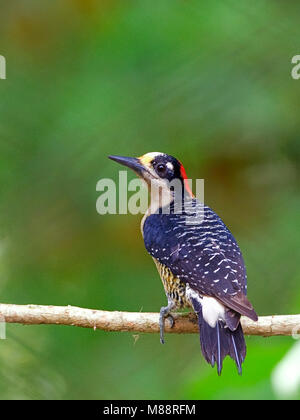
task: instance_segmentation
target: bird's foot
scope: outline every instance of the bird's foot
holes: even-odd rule
[[[160,311],[160,317],[159,321],[160,329],[160,340],[161,344],[165,344],[164,337],[165,323],[165,319],[169,319],[168,320],[170,323],[170,328],[173,328],[175,324],[175,322],[174,318],[170,313],[171,307],[169,306],[165,307],[162,307]]]

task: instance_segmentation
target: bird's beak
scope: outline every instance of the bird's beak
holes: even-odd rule
[[[107,156],[112,160],[113,160],[122,165],[126,166],[131,169],[135,172],[140,176],[143,177],[143,175],[146,170],[144,166],[141,163],[138,158],[128,157],[119,156],[115,156],[109,155],[111,156]]]

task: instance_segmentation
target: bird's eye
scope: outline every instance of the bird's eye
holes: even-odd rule
[[[158,174],[163,175],[165,173],[166,169],[166,165],[162,164],[158,164],[156,167],[156,170]]]

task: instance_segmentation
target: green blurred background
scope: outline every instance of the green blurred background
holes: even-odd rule
[[[101,177],[118,179],[118,166],[107,159],[107,154],[140,155],[150,151],[163,151],[176,156],[183,162],[190,178],[204,178],[206,203],[216,210],[233,232],[243,251],[248,271],[250,298],[260,315],[299,313],[300,301],[299,176],[300,82],[291,78],[291,58],[300,53],[299,1],[233,0],[204,1],[164,0],[157,2],[146,0],[46,0],[42,1],[1,1],[0,52],[7,59],[7,80],[0,80],[0,297],[1,303],[70,305],[109,310],[140,311],[158,311],[165,302],[165,296],[154,264],[144,249],[139,227],[140,215],[99,215],[96,211],[96,183]],[[158,335],[135,335],[128,333],[108,333],[71,327],[7,325],[7,339],[0,341],[0,399],[141,399],[298,398],[297,386],[291,393],[274,386],[274,370],[296,342],[291,338],[248,338],[248,353],[242,378],[238,376],[232,361],[227,359],[221,379],[202,359],[197,335],[168,335],[165,346],[160,345]]]

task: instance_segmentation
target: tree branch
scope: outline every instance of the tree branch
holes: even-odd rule
[[[13,323],[17,323],[29,325],[48,324],[65,325],[97,329],[107,331],[111,331],[143,333],[155,333],[159,332],[159,314],[155,313],[139,313],[93,310],[69,306],[65,307],[32,305],[24,305],[0,304],[0,322]],[[258,322],[254,322],[246,318],[242,318],[242,323],[245,335],[273,336],[286,335],[284,336],[295,335],[300,332],[300,315],[284,315],[282,316],[274,316],[260,317]],[[198,329],[197,318],[195,314],[187,313],[174,314],[175,326],[171,329],[168,321],[166,321],[166,332],[173,333],[197,333]]]

